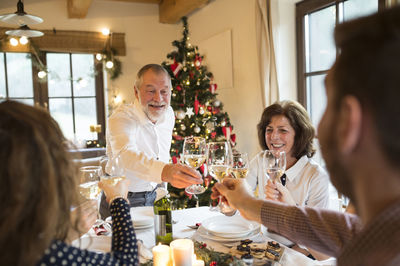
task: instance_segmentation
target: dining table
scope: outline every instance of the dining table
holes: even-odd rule
[[[209,237],[198,231],[202,228],[196,229],[196,224],[198,225],[206,221],[221,219],[224,215],[217,211],[212,211],[207,205],[202,207],[182,209],[172,211],[173,230],[173,239],[180,239],[188,238],[200,242],[205,243],[207,247],[220,252],[228,253],[233,245],[231,241],[224,242],[219,239],[215,240],[211,237]],[[265,230],[260,230],[249,238],[256,242],[276,241],[284,247],[284,251],[278,265],[287,266],[305,266],[320,265],[333,266],[337,264],[333,258],[323,261],[313,260],[299,252],[285,246],[281,243],[284,238],[274,237],[274,234],[270,234]],[[109,252],[111,247],[111,234],[105,235],[97,236],[92,228],[88,233],[82,236],[81,239],[74,241],[73,245],[99,252]],[[139,249],[141,261],[151,258],[151,250],[155,245],[155,236],[154,227],[151,223],[149,226],[137,226],[135,229],[136,236],[140,241],[141,246]],[[131,209],[131,213],[135,226],[135,216],[140,213],[145,213],[145,215],[152,215],[153,207],[137,207]],[[235,216],[241,215],[236,213]]]

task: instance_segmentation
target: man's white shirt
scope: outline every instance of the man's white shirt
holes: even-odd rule
[[[155,123],[151,122],[143,111],[140,104],[137,100],[132,104],[122,105],[116,109],[108,119],[106,134],[107,153],[108,159],[115,155],[120,154],[121,164],[125,171],[125,176],[131,180],[129,191],[135,192],[150,191],[154,189],[157,183],[161,183],[161,173],[164,166],[169,163],[172,135],[175,119],[172,108],[169,106],[161,119]],[[110,158],[106,167],[106,171],[108,174],[111,167]]]

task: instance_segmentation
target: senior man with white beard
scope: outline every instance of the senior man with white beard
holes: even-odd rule
[[[138,72],[135,84],[135,100],[133,104],[123,105],[116,109],[109,118],[106,134],[108,162],[106,168],[108,173],[113,165],[110,159],[119,154],[120,160],[118,167],[123,168],[127,179],[131,179],[128,196],[131,207],[153,205],[156,195],[156,187],[163,182],[169,182],[173,187],[183,188],[193,184],[202,183],[201,175],[190,167],[179,164],[169,164],[171,141],[175,119],[173,111],[170,105],[171,91],[171,80],[167,71],[161,66],[157,64],[149,64],[142,67]],[[103,218],[110,215],[104,196],[101,203],[100,212]]]

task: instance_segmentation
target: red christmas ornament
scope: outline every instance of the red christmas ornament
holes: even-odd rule
[[[177,85],[176,88],[177,91],[181,91],[182,89],[183,88],[179,85]]]
[[[174,63],[170,65],[170,68],[173,73],[175,77],[177,77],[182,68],[182,64],[177,62],[174,59]]]
[[[173,137],[174,139],[179,141],[184,139],[183,138],[181,135],[174,134],[176,135],[173,135]]]
[[[212,94],[216,94],[215,93],[217,89],[217,84],[213,83],[211,85],[210,83],[210,88],[209,89]]]
[[[194,104],[195,113],[197,116],[199,109],[199,102],[197,98],[197,94],[196,93]]]
[[[235,143],[236,139],[236,134],[232,134],[231,137],[231,142]]]
[[[207,108],[208,111],[211,111],[212,109],[211,105],[210,107],[209,105]]]
[[[216,261],[212,261],[212,263],[211,261],[209,265],[212,266],[217,266],[217,262]]]
[[[213,140],[216,136],[216,132],[211,132],[211,137]]]
[[[204,175],[202,176],[207,176],[208,175],[207,171],[208,173],[207,169],[207,165],[205,163],[201,165],[199,169],[200,169],[200,172]]]
[[[212,112],[214,115],[219,113],[220,112],[220,108],[214,108]]]
[[[178,161],[177,157],[176,156],[172,156],[173,165],[174,163],[175,165]]]
[[[230,140],[231,137],[232,127],[222,127],[222,129],[223,133],[227,140]]]

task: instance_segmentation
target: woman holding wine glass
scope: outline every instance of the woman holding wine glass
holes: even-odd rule
[[[258,132],[259,144],[264,151],[255,156],[250,163],[250,172],[246,180],[254,191],[258,184],[258,197],[294,205],[327,208],[329,201],[329,177],[324,169],[311,159],[315,153],[315,149],[313,145],[313,140],[315,136],[315,130],[309,117],[306,110],[298,103],[294,101],[277,102],[269,106],[264,110],[257,128]],[[266,173],[268,166],[266,165],[267,157],[273,157],[274,161],[286,162],[275,180],[266,180]],[[318,258],[323,259],[327,258],[322,254],[318,254],[317,252],[300,248],[296,245],[297,250],[312,256],[310,252]],[[284,156],[285,160],[281,159],[277,160],[278,156]]]
[[[119,227],[113,225],[113,239],[110,253],[102,254],[79,249],[68,244],[67,236],[71,228],[79,231],[79,224],[82,217],[80,207],[74,220],[71,219],[71,209],[78,204],[79,194],[79,176],[76,168],[68,153],[64,137],[57,123],[46,110],[11,101],[5,101],[0,104],[0,161],[0,187],[1,191],[0,212],[1,219],[0,226],[0,245],[3,249],[0,253],[0,260],[3,265],[80,265],[89,262],[93,265],[138,265],[138,254],[136,237],[131,220],[129,204],[126,200],[128,181],[123,179],[114,186],[95,180],[96,184],[104,191],[111,207],[112,220],[126,225]],[[91,187],[84,193],[91,194],[92,184],[86,184],[85,188]]]
[[[264,151],[255,156],[250,163],[250,172],[246,180],[254,191],[259,184],[258,197],[280,201],[292,204],[326,208],[329,202],[329,177],[324,169],[311,159],[315,152],[313,144],[313,140],[315,136],[315,130],[310,120],[306,110],[298,103],[294,101],[282,101],[265,108],[260,121],[257,127],[260,146],[264,150],[268,150],[276,154],[284,151],[286,158],[285,175],[281,178],[277,179],[278,182],[270,182],[264,183],[264,172],[263,159]],[[285,192],[285,198],[283,198],[279,189]]]

